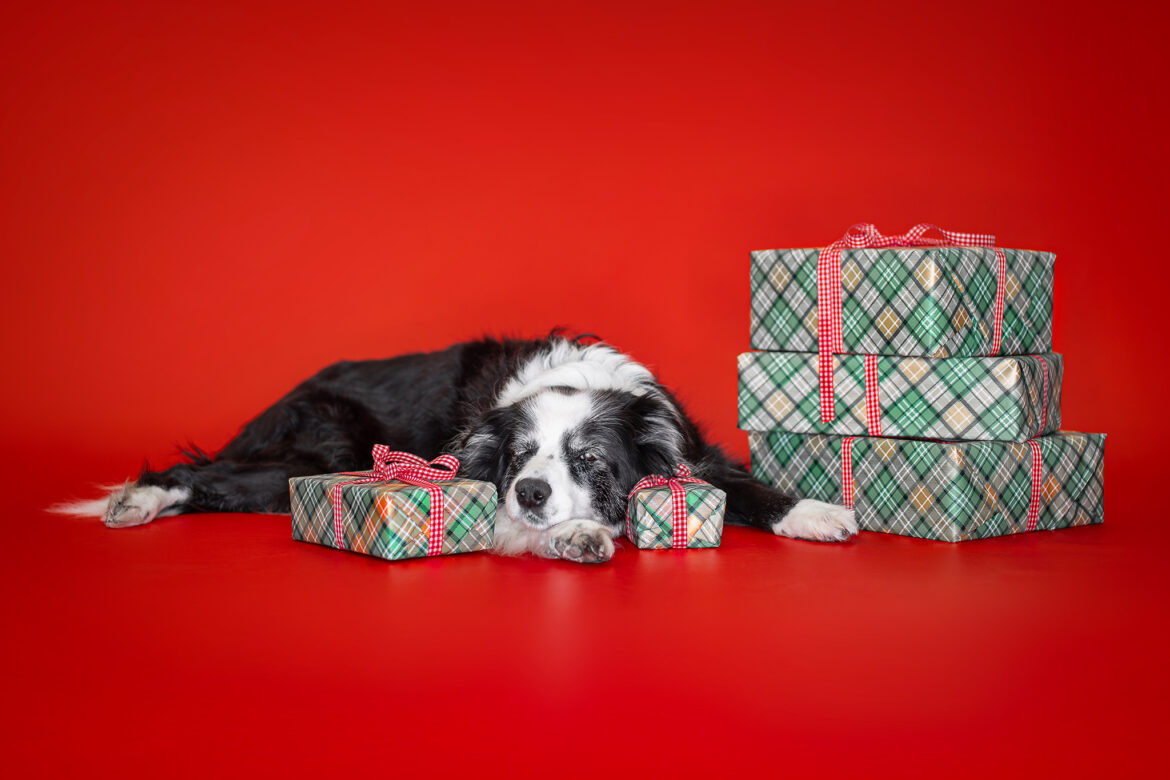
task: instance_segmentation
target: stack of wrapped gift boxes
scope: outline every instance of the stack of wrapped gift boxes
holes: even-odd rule
[[[748,431],[753,473],[762,480],[799,497],[853,506],[861,529],[951,541],[1099,523],[1103,520],[1103,435],[1060,431],[1063,357],[1052,352],[1053,253],[996,248],[992,236],[946,232],[922,224],[899,236],[884,236],[865,223],[823,249],[768,250],[751,253],[752,349],[739,357],[739,428]]]

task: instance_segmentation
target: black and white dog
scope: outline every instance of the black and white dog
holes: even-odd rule
[[[825,541],[844,541],[858,531],[851,509],[790,497],[765,486],[705,439],[677,402],[647,368],[607,344],[554,334],[539,340],[482,340],[458,344],[439,352],[332,365],[306,381],[252,421],[213,458],[193,448],[184,462],[161,471],[147,470],[103,499],[69,506],[73,514],[101,515],[109,528],[136,526],[164,516],[190,512],[289,512],[289,476],[368,469],[375,442],[430,459],[445,451],[460,457],[462,475],[495,483],[502,499],[496,521],[495,550],[505,554],[527,553],[582,562],[607,561],[614,553],[613,539],[623,531],[627,492],[644,474],[671,474],[681,462],[728,494],[726,521],[768,529],[779,535]]]

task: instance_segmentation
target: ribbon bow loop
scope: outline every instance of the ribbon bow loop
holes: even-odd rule
[[[671,547],[676,550],[688,547],[689,537],[687,523],[686,491],[683,485],[688,483],[705,484],[704,480],[692,477],[692,472],[686,464],[679,464],[673,476],[668,477],[656,474],[648,475],[639,480],[630,491],[629,499],[640,491],[649,488],[669,487],[671,497],[671,524],[672,530]],[[630,520],[627,514],[627,535],[630,535]]]
[[[860,248],[905,246],[909,247],[924,246],[970,246],[993,247],[995,243],[995,235],[952,231],[943,229],[930,223],[919,223],[900,235],[883,235],[873,223],[857,223],[849,228],[841,239],[831,244],[829,248]],[[927,237],[932,231],[938,233],[940,237]]]
[[[331,492],[333,510],[335,546],[342,548],[344,529],[343,522],[342,489],[345,485],[381,482],[399,481],[425,489],[430,499],[427,523],[425,529],[428,556],[441,554],[444,531],[444,507],[445,497],[441,487],[434,482],[455,479],[460,463],[458,458],[445,453],[430,461],[408,452],[394,451],[385,445],[375,444],[372,450],[373,468],[368,472],[350,474],[359,478],[335,484]]]
[[[457,457],[446,454],[441,455],[430,461],[408,452],[392,451],[385,445],[378,444],[373,447],[373,475],[385,481],[408,478],[416,480],[449,480],[456,476],[460,463]]]

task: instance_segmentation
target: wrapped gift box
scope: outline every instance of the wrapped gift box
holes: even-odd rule
[[[361,476],[350,474],[328,474],[289,479],[292,508],[292,534],[294,539],[392,560],[428,556],[428,529],[431,499],[427,488],[398,481],[354,483]],[[444,555],[492,549],[497,501],[496,488],[492,483],[463,479],[434,481],[442,491],[444,498],[442,548],[431,553]],[[337,538],[331,497],[334,486],[341,486],[341,538]]]
[[[700,480],[676,480],[675,487],[685,494],[685,530],[679,526],[677,535],[671,490],[662,479],[656,479],[657,485],[642,487],[647,481],[640,482],[631,493],[627,510],[627,537],[640,549],[714,548],[720,546],[726,503],[726,492]],[[689,479],[689,471],[682,476]]]
[[[965,357],[937,358],[848,355],[835,356],[835,420],[822,423],[818,392],[818,355],[805,353],[752,352],[739,355],[739,428],[763,432],[778,430],[799,433],[823,433],[973,440],[1021,441],[1059,430],[1061,419],[1060,398],[1064,358],[1059,354],[1011,357]]]
[[[994,308],[999,285],[996,249],[980,246],[850,247],[841,250],[842,346],[835,352],[932,357],[1035,354],[1051,352],[1054,254],[1044,252],[1004,248],[1006,263],[1003,297],[1002,343],[994,350]],[[819,249],[760,250],[751,254],[751,345],[753,349],[806,352],[818,352],[817,291]]]
[[[861,529],[956,542],[1036,530],[1048,530],[1103,522],[1103,464],[1104,434],[1062,432],[1024,442],[953,442],[772,432],[748,434],[754,476],[792,495],[854,506]]]

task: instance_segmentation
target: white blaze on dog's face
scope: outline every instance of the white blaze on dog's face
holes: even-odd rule
[[[525,424],[515,433],[509,454],[513,467],[505,498],[505,509],[511,518],[535,528],[543,528],[573,519],[597,519],[589,484],[575,478],[570,458],[596,457],[590,450],[588,442],[582,440],[581,430],[594,414],[591,393],[544,391],[526,400],[524,412]]]

